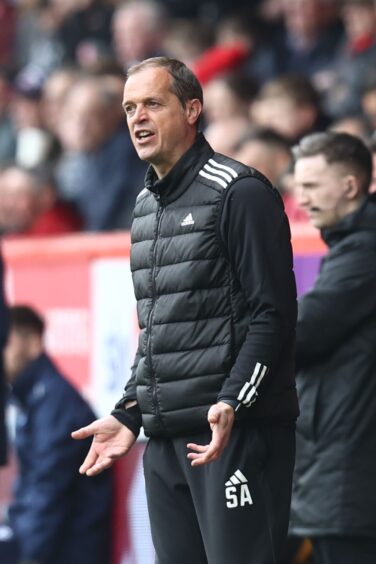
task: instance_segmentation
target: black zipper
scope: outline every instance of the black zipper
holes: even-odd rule
[[[157,223],[153,250],[152,255],[152,268],[151,273],[152,295],[152,302],[148,317],[147,326],[148,331],[147,346],[147,356],[150,369],[152,389],[152,396],[154,405],[156,410],[156,414],[161,426],[161,417],[157,395],[157,384],[155,374],[153,368],[151,348],[151,333],[155,306],[157,294],[156,293],[156,285],[155,281],[156,271],[156,257],[159,234],[161,222],[164,212],[164,208],[159,200],[156,218]]]

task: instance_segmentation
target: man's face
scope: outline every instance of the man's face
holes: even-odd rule
[[[310,35],[316,32],[320,25],[320,16],[321,2],[318,0],[282,0],[281,5],[283,17],[288,30],[299,35]]]
[[[274,185],[278,185],[281,175],[285,173],[290,162],[291,158],[287,150],[277,148],[265,142],[254,139],[243,144],[243,145],[236,155],[235,158],[247,165],[254,167],[263,173]]]
[[[126,66],[136,61],[140,61],[145,58],[160,50],[161,30],[156,29],[153,16],[147,7],[142,5],[134,4],[122,9],[114,15],[112,30],[113,43],[115,52],[120,63]]]
[[[301,136],[312,127],[317,116],[317,112],[315,108],[309,104],[301,105],[297,104],[287,95],[280,95],[255,101],[251,108],[251,117],[257,126],[269,128],[275,131],[290,140],[295,141],[296,138]]]
[[[30,361],[29,347],[30,349],[29,337],[27,334],[13,329],[9,333],[6,345],[4,349],[4,367],[6,378],[9,383],[12,383],[15,379],[26,367]]]
[[[38,194],[33,186],[31,178],[24,172],[15,168],[8,168],[0,175],[0,223],[2,230],[6,233],[22,233],[30,228],[38,213]]]
[[[84,84],[74,86],[68,94],[62,108],[58,125],[59,136],[65,149],[75,151],[90,152],[99,149],[102,145],[112,134],[110,115],[109,109],[104,106],[96,89],[90,85]]]
[[[126,115],[132,141],[140,159],[151,163],[159,177],[165,176],[179,159],[193,143],[196,133],[195,123],[202,108],[198,100],[188,101],[184,109],[177,97],[171,90],[171,84],[172,78],[166,69],[149,67],[141,70],[130,76],[126,82],[124,90],[123,107]]]
[[[316,155],[314,156],[301,158],[297,160],[294,171],[296,195],[299,203],[307,213],[313,225],[319,229],[331,227],[338,223],[343,217],[349,213],[349,209],[350,203],[346,195],[349,180],[349,175],[345,173],[341,166],[337,164],[328,164],[323,155]]]

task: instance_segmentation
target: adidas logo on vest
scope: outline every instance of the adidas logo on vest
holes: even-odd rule
[[[248,486],[248,480],[239,469],[229,478],[225,485],[226,506],[231,509],[239,506],[242,507],[247,504],[252,506],[253,502]]]
[[[194,221],[191,213],[190,213],[182,220],[181,225],[182,227],[187,226],[194,225],[195,222]]]

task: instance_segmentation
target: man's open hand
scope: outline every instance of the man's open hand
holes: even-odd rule
[[[73,439],[84,439],[93,436],[93,441],[89,452],[79,470],[80,473],[89,476],[93,476],[110,467],[114,461],[126,454],[136,441],[135,435],[124,425],[111,415],[95,421],[89,425],[71,433]]]
[[[208,414],[208,419],[212,432],[212,441],[207,445],[199,445],[192,443],[187,444],[187,448],[196,452],[190,452],[187,456],[191,461],[191,466],[197,466],[209,463],[218,459],[226,446],[229,440],[234,420],[234,410],[228,403],[220,402],[210,407]]]

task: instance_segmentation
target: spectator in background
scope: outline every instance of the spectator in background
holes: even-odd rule
[[[8,309],[6,305],[4,286],[4,265],[0,248],[0,356],[0,432],[0,467],[6,464],[7,444],[7,435],[5,425],[5,402],[6,392],[3,361],[3,352],[7,337],[8,327]]]
[[[235,155],[237,146],[249,129],[250,125],[249,119],[247,117],[238,115],[210,123],[205,130],[205,136],[208,142],[216,152],[232,157]]]
[[[237,116],[244,117],[248,117],[250,104],[252,103],[257,94],[258,86],[254,79],[240,73],[233,73],[220,76],[211,80],[204,86],[205,108],[204,113],[205,123],[208,124],[212,122],[230,119]]]
[[[113,13],[113,7],[112,3],[105,0],[80,0],[78,3],[72,2],[72,7],[62,19],[60,24],[57,29],[57,36],[63,48],[64,56],[64,61],[72,63],[80,59],[80,52],[84,49],[95,49],[109,54],[111,49],[111,24]],[[50,0],[50,3],[55,11],[61,10],[61,0]]]
[[[116,58],[118,62],[124,70],[128,69],[131,65],[149,57],[161,55],[164,49],[163,44],[167,30],[167,14],[162,3],[152,0],[128,0],[118,5],[115,11],[113,19],[112,32],[113,47]]]
[[[59,201],[55,185],[51,176],[46,171],[35,169],[27,169],[14,165],[9,165],[0,172],[0,231],[3,235],[44,236],[65,234],[80,230],[82,223],[77,213],[70,204]]]
[[[254,5],[251,4],[246,7],[243,5],[241,10],[232,11],[232,15],[220,19],[217,25],[217,45],[227,46],[242,45],[247,49],[245,59],[240,61],[239,71],[262,84],[274,77],[274,61],[272,43],[270,39],[268,27],[255,10]]]
[[[297,426],[297,453],[291,515],[291,532],[299,536],[308,536],[313,544],[315,564],[374,564],[376,560],[376,356],[376,196],[368,194],[372,173],[371,153],[360,139],[343,133],[328,132],[305,137],[295,150],[295,177],[298,200],[330,249],[321,264],[320,273],[312,290],[299,299],[296,350],[297,380],[301,411]]]
[[[47,164],[52,157],[53,153],[53,137],[45,127],[43,122],[42,107],[42,95],[44,79],[45,79],[43,72],[37,66],[30,66],[23,69],[16,77],[14,84],[14,91],[10,108],[13,122],[16,129],[16,149],[15,160],[20,166],[29,167],[34,167]]]
[[[17,13],[13,2],[6,0],[2,0],[0,3],[0,27],[1,31],[0,36],[0,66],[9,67],[12,58],[15,27]]]
[[[62,22],[71,11],[73,2],[62,0],[53,4],[52,2],[42,2],[38,1],[32,2],[21,2],[17,15],[17,20],[14,50],[14,58],[17,70],[30,66],[36,66],[43,72],[45,76],[54,69],[56,65],[61,65],[64,59],[64,49],[57,35],[57,31]]]
[[[255,56],[255,52],[257,42],[255,28],[247,13],[241,13],[236,16],[225,18],[219,22],[216,28],[216,36],[215,43],[204,52],[196,60],[193,65],[193,70],[202,85],[206,85],[210,81],[224,74],[234,72],[242,72],[243,68],[247,71],[245,74],[252,76],[252,72],[248,69]],[[267,67],[264,63],[263,68]]]
[[[244,135],[237,148],[236,159],[249,166],[256,168],[268,178],[275,187],[279,187],[281,178],[285,172],[289,169],[292,159],[292,155],[289,142],[282,136],[272,130],[266,129],[251,130],[245,137]]]
[[[59,67],[50,74],[43,85],[42,98],[42,105],[43,123],[52,134],[57,137],[60,113],[65,101],[65,99],[70,89],[79,77],[79,70],[73,67]]]
[[[14,125],[9,115],[10,85],[6,73],[0,69],[0,166],[6,162],[14,159],[16,147],[16,134]]]
[[[43,343],[44,322],[37,312],[29,307],[20,305],[10,308],[10,330],[4,356],[6,376],[11,386],[12,396],[18,408],[16,423],[15,445],[19,471],[14,490],[14,497],[9,509],[9,527],[13,535],[8,542],[0,542],[0,561],[7,564],[29,563],[38,564],[109,564],[109,547],[111,515],[111,475],[107,472],[93,481],[77,474],[77,467],[86,449],[83,444],[73,441],[70,437],[70,431],[78,425],[90,423],[95,417],[93,411],[69,382],[65,379],[44,350]]]
[[[60,113],[59,136],[64,151],[57,166],[57,180],[59,193],[63,199],[74,204],[83,218],[85,229],[92,231],[111,230],[129,227],[134,203],[143,181],[146,166],[139,161],[130,140],[129,134],[120,120],[118,93],[107,82],[96,77],[82,78],[70,90]]]
[[[168,27],[163,44],[164,49],[168,56],[184,61],[191,69],[197,60],[213,45],[215,37],[215,28],[206,22],[201,22],[197,20],[174,19]]]
[[[330,76],[333,69],[335,55],[343,38],[343,29],[339,19],[338,10],[338,3],[326,0],[281,0],[280,4],[282,15],[283,28],[281,33],[276,35],[274,46],[274,71],[275,75],[295,73],[302,74],[312,79],[316,87],[320,90],[326,86],[328,72]]]
[[[368,139],[372,132],[369,123],[367,119],[364,115],[360,114],[350,114],[332,122],[329,129],[331,131],[342,132],[359,137],[364,140],[364,141]]]
[[[337,56],[334,60],[334,65],[330,87],[327,91],[324,100],[326,109],[331,116],[342,117],[352,113],[360,112],[361,108],[360,104],[361,94],[367,83],[371,69],[375,67],[376,61],[376,8],[373,0],[342,0],[342,17],[345,29],[345,39]]]
[[[307,217],[303,209],[301,209],[296,200],[292,183],[286,180],[286,177],[291,175],[292,154],[289,142],[282,136],[272,130],[266,129],[257,129],[250,132],[242,139],[237,148],[235,158],[248,166],[254,167],[264,174],[280,192],[284,203],[286,213],[290,221],[306,221]]]
[[[298,142],[301,137],[310,133],[326,129],[330,122],[321,109],[320,96],[310,80],[303,75],[286,75],[267,82],[261,89],[250,109],[251,118],[255,125],[272,129],[289,140],[291,144]]]
[[[94,58],[104,53],[108,55],[111,51],[111,22],[113,10],[111,3],[104,0],[48,0],[48,2],[25,2],[23,8],[18,15],[16,43],[16,59],[19,68],[31,65],[36,65],[47,75],[62,64],[71,64],[80,60],[84,61],[89,57]]]
[[[376,131],[376,74],[374,70],[369,70],[369,75],[367,79],[360,97],[360,103],[362,112],[365,117],[368,121],[371,131],[372,132]]]
[[[376,139],[372,138],[368,143],[368,148],[370,149],[372,156],[373,167],[372,180],[369,189],[370,193],[376,193]]]
[[[30,180],[28,173],[19,168],[15,165],[4,169],[0,172],[0,229],[2,235],[6,235],[21,234],[26,232],[30,229],[38,214],[38,193],[36,188]]]

